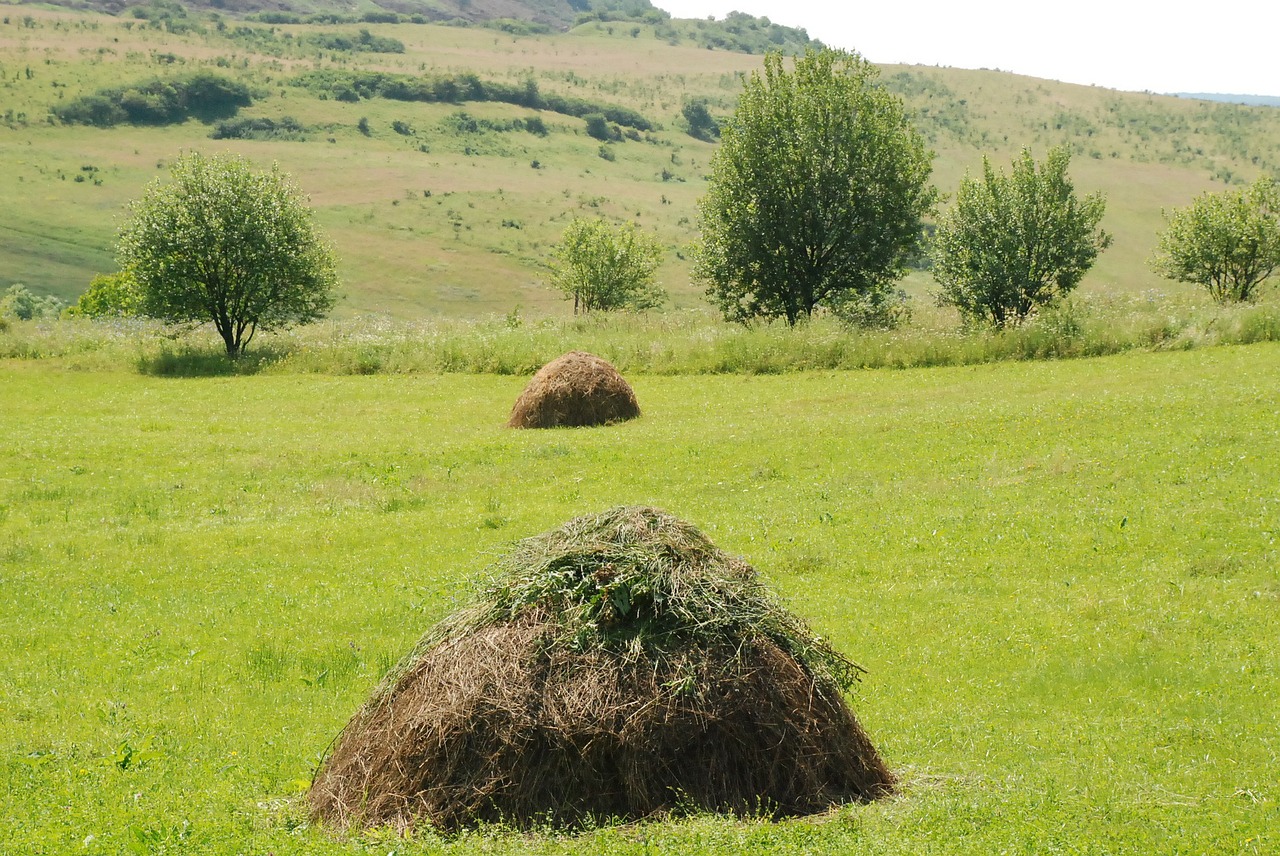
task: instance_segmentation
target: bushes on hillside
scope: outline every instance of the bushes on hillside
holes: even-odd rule
[[[368,29],[362,29],[355,35],[340,33],[317,33],[308,38],[309,43],[325,50],[349,52],[391,53],[405,53],[405,44],[398,39],[373,35]]]
[[[519,84],[483,80],[471,73],[419,77],[377,72],[324,69],[303,73],[292,82],[320,96],[351,102],[378,97],[409,102],[452,103],[493,101],[554,112],[581,118],[598,112],[610,123],[640,131],[653,130],[654,125],[638,112],[624,107],[588,101],[584,99],[552,94],[544,95],[539,91],[536,81],[529,79]]]
[[[120,124],[153,125],[175,124],[194,117],[207,121],[234,116],[240,107],[250,106],[252,99],[248,87],[242,83],[209,72],[198,72],[186,77],[172,80],[156,79],[125,87],[106,89],[53,108],[53,114],[64,123],[108,127]]]
[[[284,140],[304,141],[306,128],[294,118],[285,116],[277,120],[264,117],[230,119],[217,123],[209,136],[213,139]]]

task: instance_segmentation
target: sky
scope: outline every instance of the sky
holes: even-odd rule
[[[877,65],[899,63],[997,69],[1042,78],[1129,91],[1230,93],[1280,96],[1280,4],[1274,0],[1218,0],[1214,3],[1140,0],[1073,0],[1069,3],[1048,3],[1035,0],[895,0],[856,4],[840,0],[652,0],[653,4],[679,18],[724,17],[732,10],[767,17],[775,23],[805,28],[810,36],[832,47],[853,49]]]

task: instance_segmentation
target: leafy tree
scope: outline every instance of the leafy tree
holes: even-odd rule
[[[1200,195],[1189,207],[1175,211],[1161,236],[1152,265],[1157,272],[1170,279],[1205,286],[1215,299],[1222,302],[1252,300],[1258,287],[1280,267],[1280,183],[1264,176],[1247,189]]]
[[[705,99],[693,99],[685,102],[682,108],[682,115],[687,123],[690,135],[700,140],[709,141],[720,136],[720,127],[710,113],[707,103]]]
[[[928,184],[932,158],[905,116],[901,101],[876,84],[877,70],[857,54],[825,49],[806,53],[786,72],[780,53],[766,55],[763,74],[752,73],[733,118],[722,130],[722,143],[713,157],[708,193],[700,202],[701,241],[695,259],[695,274],[727,319],[746,322],[754,318],[785,318],[790,325],[847,291],[864,295],[886,290],[904,273],[905,259],[921,237],[921,218],[931,207],[936,194]]]
[[[622,137],[620,130],[615,126],[611,125],[605,115],[601,113],[590,113],[585,116],[586,128],[588,135],[598,140],[607,142],[612,141],[620,141]]]
[[[982,180],[966,176],[960,185],[954,206],[942,215],[932,242],[933,275],[941,287],[938,302],[955,306],[967,319],[985,321],[998,326],[1023,321],[1033,310],[1074,289],[1112,238],[1098,227],[1105,211],[1105,199],[1099,192],[1078,200],[1067,172],[1070,156],[1066,147],[1051,149],[1044,163],[1038,166],[1027,148],[1014,160],[1011,176],[995,170],[984,156]]]
[[[334,253],[315,228],[305,200],[275,165],[269,172],[254,171],[245,159],[228,155],[206,157],[197,152],[180,156],[172,166],[170,183],[153,182],[142,198],[131,205],[131,218],[120,231],[116,252],[123,271],[138,285],[143,313],[173,323],[212,322],[225,343],[228,356],[237,358],[259,329],[267,330],[315,321],[331,309],[336,278]]]
[[[552,249],[550,284],[574,302],[574,313],[625,308],[644,309],[658,307],[665,299],[665,293],[655,283],[655,275],[662,258],[662,250],[655,239],[631,223],[614,226],[601,219],[575,218],[565,230],[560,240]]]
[[[129,317],[141,314],[142,300],[137,284],[127,273],[118,272],[113,274],[99,274],[92,279],[87,289],[68,310],[69,315],[93,318],[113,316]]]
[[[63,302],[50,295],[42,297],[32,292],[22,283],[15,283],[0,294],[0,317],[7,317],[22,320],[30,320],[40,318],[56,318],[63,310]]]

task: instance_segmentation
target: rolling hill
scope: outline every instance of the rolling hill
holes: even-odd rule
[[[114,269],[111,246],[127,205],[183,150],[236,151],[264,165],[276,161],[307,191],[341,258],[346,294],[338,312],[406,317],[567,312],[540,279],[548,248],[575,214],[633,220],[658,235],[668,252],[661,278],[676,306],[703,305],[699,289],[688,281],[687,247],[696,237],[696,208],[715,143],[689,136],[680,110],[691,99],[704,100],[718,119],[730,117],[744,76],[760,66],[760,56],[716,47],[730,24],[747,47],[781,38],[762,18],[720,22],[582,18],[566,32],[525,32],[516,27],[449,26],[373,16],[327,23],[277,23],[156,4],[123,15],[6,5],[0,29],[0,204],[13,215],[0,219],[0,288],[19,281],[36,291],[73,301],[94,274]],[[1072,172],[1081,191],[1103,190],[1110,200],[1105,226],[1117,236],[1084,288],[1135,293],[1172,288],[1145,268],[1165,209],[1186,204],[1197,193],[1280,171],[1280,110],[1076,86],[991,71],[885,66],[882,82],[905,99],[937,154],[934,181],[946,193],[986,155],[1002,165],[1024,145],[1038,153],[1064,141],[1074,149]],[[225,116],[164,112],[173,83],[203,76],[246,87],[250,103]],[[89,107],[137,107],[124,121],[81,124]],[[590,111],[609,115],[614,133],[605,141],[588,136],[583,116]],[[907,288],[924,295],[930,280],[917,273]]]

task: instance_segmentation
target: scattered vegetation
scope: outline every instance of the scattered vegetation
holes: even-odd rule
[[[211,139],[287,140],[300,141],[306,139],[306,127],[293,118],[288,116],[275,119],[264,117],[245,117],[218,122],[210,134]]]
[[[1175,351],[1280,340],[1280,308],[1272,302],[1225,305],[1163,293],[1102,297],[1077,293],[1018,327],[959,327],[954,313],[929,304],[913,305],[911,324],[894,329],[861,328],[824,314],[791,328],[783,324],[729,324],[705,311],[649,313],[600,313],[530,322],[500,317],[483,320],[398,322],[350,319],[270,334],[254,349],[259,358],[227,362],[221,338],[196,330],[177,340],[163,326],[141,319],[45,323],[14,321],[0,343],[0,358],[47,359],[70,366],[166,374],[207,373],[440,374],[464,373],[528,376],[566,351],[581,349],[600,355],[623,372],[663,375],[771,374],[821,370],[897,369],[1104,356],[1134,351]]]
[[[357,34],[331,33],[318,33],[310,35],[307,39],[308,43],[325,50],[336,51],[347,51],[377,53],[405,53],[405,44],[396,38],[375,35],[366,29],[360,29]]]
[[[722,50],[753,54],[764,54],[771,51],[791,55],[803,54],[806,50],[823,48],[822,42],[810,38],[806,30],[777,24],[764,17],[759,17],[733,10],[721,20],[710,17],[703,19],[668,19],[655,24],[654,35],[674,45],[689,41],[708,50]]]
[[[451,103],[494,101],[578,117],[599,114],[612,123],[640,131],[651,130],[654,126],[648,119],[630,108],[593,102],[573,97],[541,93],[537,82],[530,78],[518,84],[482,80],[478,75],[467,73],[422,77],[376,72],[349,71],[325,69],[305,73],[294,79],[293,83],[321,96],[352,102],[378,97],[401,101]]]

